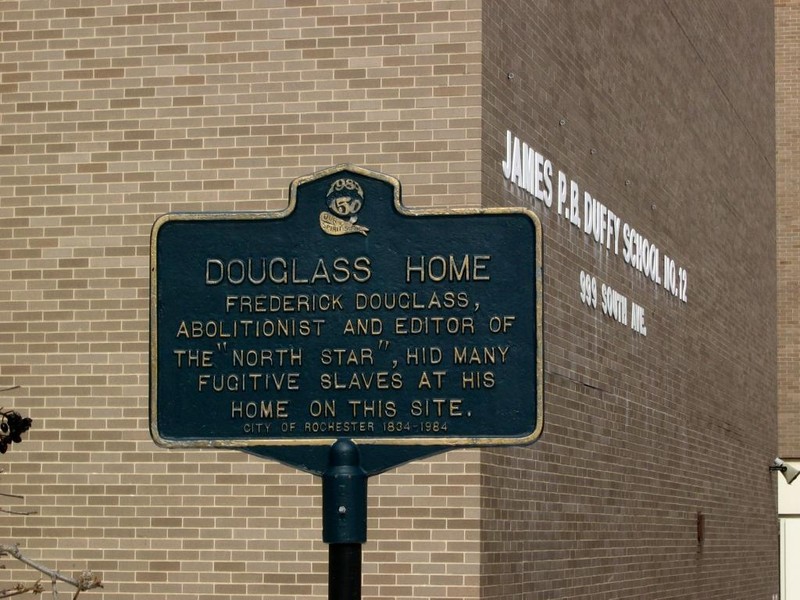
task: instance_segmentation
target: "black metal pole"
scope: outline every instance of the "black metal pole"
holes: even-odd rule
[[[329,544],[329,571],[328,578],[329,600],[361,600],[361,569],[362,563],[361,544],[355,543],[353,544]]]
[[[361,600],[361,547],[367,536],[367,475],[360,465],[360,457],[357,446],[350,440],[342,439],[333,444],[330,451],[328,467],[322,476],[323,498],[323,541],[329,545],[329,559],[328,596],[329,600]]]

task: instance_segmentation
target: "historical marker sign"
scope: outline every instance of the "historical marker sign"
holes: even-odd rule
[[[349,438],[360,444],[449,446],[529,444],[537,439],[542,429],[542,341],[541,236],[538,218],[529,210],[508,208],[423,211],[402,207],[398,180],[353,165],[341,165],[293,181],[287,210],[261,213],[175,213],[162,216],[153,227],[151,243],[151,353],[150,430],[155,442],[168,447],[242,447],[331,445],[336,439]]]

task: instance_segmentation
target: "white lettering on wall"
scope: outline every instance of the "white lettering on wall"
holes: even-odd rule
[[[536,151],[526,143],[522,142],[509,131],[507,135],[507,158],[503,162],[502,166],[505,177],[527,192],[550,208],[553,202],[553,186],[552,182],[553,172],[552,162]]]
[[[610,253],[621,258],[628,265],[684,303],[688,302],[687,286],[688,276],[686,269],[677,265],[655,242],[634,227],[587,190],[581,191],[580,184],[558,169],[555,188],[553,184],[554,167],[551,160],[541,154],[507,130],[505,144],[506,151],[502,166],[504,177],[536,200],[541,201],[547,209],[554,209],[564,222],[580,230],[597,244],[602,246]],[[631,320],[633,329],[645,336],[644,309],[632,302],[635,312]],[[582,286],[582,300],[585,291]]]

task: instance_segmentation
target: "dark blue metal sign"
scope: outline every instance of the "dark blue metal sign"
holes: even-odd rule
[[[329,446],[337,439],[348,438],[359,444],[438,446],[511,445],[535,442],[542,430],[542,347],[541,236],[538,218],[530,210],[505,208],[423,211],[402,207],[398,180],[353,165],[341,165],[293,181],[287,209],[275,213],[177,213],[164,215],[154,224],[151,242],[151,351],[150,428],[155,442],[168,447],[235,447],[240,448]]]

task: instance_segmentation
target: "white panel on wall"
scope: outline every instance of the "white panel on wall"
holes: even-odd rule
[[[800,563],[800,518],[781,518],[780,536],[781,544],[780,552],[781,570],[781,600],[800,600]]]

